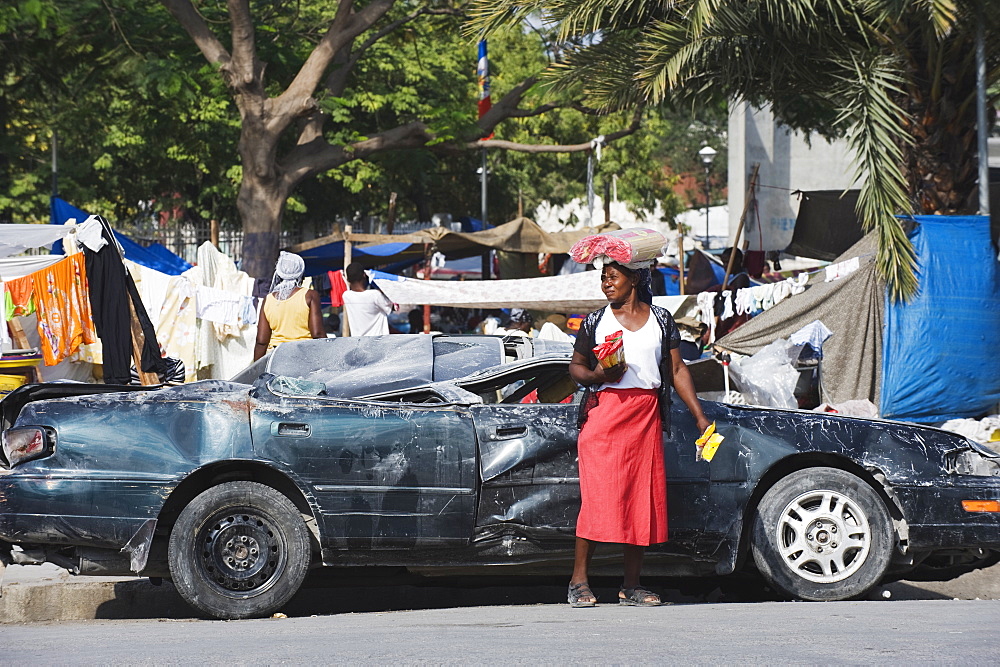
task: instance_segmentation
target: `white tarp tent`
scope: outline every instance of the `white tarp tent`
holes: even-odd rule
[[[521,279],[478,281],[436,281],[401,277],[375,272],[374,282],[395,303],[473,308],[508,308],[515,307],[548,312],[575,313],[589,312],[607,305],[607,299],[600,289],[600,271],[585,271],[573,274]],[[654,297],[654,303],[675,313],[684,306],[683,316],[695,301],[695,295]]]
[[[516,307],[557,312],[586,312],[607,304],[607,300],[600,288],[600,273],[596,271],[586,271],[580,273],[547,277],[505,280],[475,281],[444,281],[424,280],[401,277],[395,279],[384,277],[388,274],[376,274],[375,283],[391,301],[398,303],[473,308],[499,308]]]
[[[56,241],[63,238],[73,231],[71,227],[60,225],[32,224],[7,224],[0,227],[0,257],[7,257],[21,253],[28,249],[49,246]]]

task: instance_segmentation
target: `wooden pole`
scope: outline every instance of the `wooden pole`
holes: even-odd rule
[[[425,242],[424,247],[425,262],[424,269],[424,280],[430,280],[431,276],[432,248],[431,244]],[[431,306],[428,304],[423,304],[423,333],[429,334],[431,330]]]
[[[217,248],[219,248],[219,224],[218,220],[214,218],[210,220],[210,240],[213,245]]]
[[[394,234],[394,229],[396,214],[397,192],[390,192],[386,233],[390,235]]]
[[[679,265],[680,269],[679,274],[679,295],[685,295],[685,258],[683,242],[683,234],[682,229],[678,236],[678,247]]]
[[[344,225],[344,270],[352,261],[352,244],[351,239],[352,225]],[[350,336],[350,325],[346,305],[342,310],[342,335],[346,337]]]
[[[611,210],[610,187],[610,182],[605,180],[604,187],[604,200],[603,204],[604,214],[604,225],[611,223]]]
[[[739,239],[743,230],[747,214],[751,204],[755,197],[755,192],[756,184],[760,163],[754,163],[746,194],[744,208],[741,215],[737,231],[731,246],[734,250],[738,247]],[[722,290],[726,289],[733,265],[735,257],[735,252],[731,252],[722,285]]]
[[[8,323],[8,329],[16,348],[24,350],[30,349],[29,343],[20,321],[20,317],[14,316]],[[29,368],[26,374],[28,381],[35,383],[43,382],[42,374],[39,367],[34,366]]]

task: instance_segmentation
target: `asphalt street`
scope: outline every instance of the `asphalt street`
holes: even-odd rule
[[[656,608],[635,608],[606,604],[590,609],[571,609],[564,604],[473,607],[363,613],[240,621],[102,621],[6,626],[0,628],[4,664],[199,664],[551,664],[943,664],[984,665],[997,663],[996,629],[1000,621],[1000,601],[921,600],[891,602],[674,604]]]

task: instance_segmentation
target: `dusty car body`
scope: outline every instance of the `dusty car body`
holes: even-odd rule
[[[253,382],[210,381],[146,390],[95,385],[33,385],[14,391],[3,403],[5,469],[0,469],[0,556],[7,562],[54,562],[80,574],[134,573],[171,578],[186,601],[205,613],[225,619],[267,615],[292,598],[311,566],[401,566],[427,573],[509,566],[503,571],[568,572],[579,500],[576,455],[578,389],[568,377],[569,346],[481,337],[389,336],[378,339],[335,339],[287,344],[236,378]],[[696,425],[681,402],[675,400],[672,434],[665,434],[670,540],[647,551],[646,571],[663,575],[725,575],[754,568],[784,594],[813,601],[855,598],[889,577],[948,578],[997,561],[1000,545],[1000,457],[953,433],[908,424],[705,402],[705,412],[726,439],[710,463],[696,458]]]

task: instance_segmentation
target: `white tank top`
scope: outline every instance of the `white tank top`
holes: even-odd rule
[[[625,389],[629,388],[654,389],[661,387],[660,364],[662,357],[662,332],[654,314],[650,312],[645,323],[638,331],[632,332],[618,322],[611,309],[607,305],[596,328],[595,335],[595,345],[604,341],[606,336],[621,330],[623,334],[623,344],[625,360],[628,368],[619,383],[607,383],[600,386],[598,390],[609,388]]]

